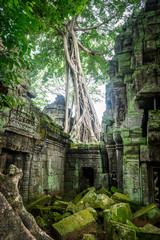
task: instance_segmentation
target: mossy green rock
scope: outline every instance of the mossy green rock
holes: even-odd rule
[[[115,204],[115,201],[104,194],[97,194],[95,201],[92,206],[94,208],[100,208],[104,210],[104,209],[108,209],[111,205]]]
[[[52,206],[53,208],[61,211],[66,210],[66,209],[68,206],[68,202],[65,202],[63,201],[58,200],[54,202]]]
[[[111,206],[110,210],[112,213],[112,215],[113,221],[117,221],[121,223],[126,223],[126,220],[131,220],[132,218],[132,213],[130,207],[128,203],[118,203],[120,204],[116,204],[112,206]]]
[[[130,207],[128,203],[120,203],[115,205],[114,205],[109,208],[111,209],[104,210],[104,229],[108,232],[106,233],[110,234],[112,226],[111,227],[111,222],[114,221],[122,223],[126,223],[127,220],[131,220],[132,218],[132,213]]]
[[[91,234],[84,234],[82,240],[96,240],[95,236]]]
[[[160,238],[160,228],[158,228],[150,224],[146,224],[143,228],[140,228],[141,232],[138,232],[137,235],[138,239],[141,240],[145,239],[150,240],[159,240]]]
[[[141,208],[140,210],[135,213],[134,213],[133,217],[133,221],[132,221],[136,226],[141,227],[145,226],[148,223],[150,223],[154,225],[155,224],[159,222],[160,222],[160,211],[156,205],[155,204],[151,204],[146,207]]]
[[[121,240],[119,239],[128,240],[134,240],[138,239],[136,237],[136,231],[131,227],[124,224],[112,221],[111,237],[110,239],[115,240]],[[109,239],[106,235],[106,239],[105,240]]]
[[[77,209],[82,210],[88,207],[93,207],[95,206],[95,202],[97,198],[97,195],[92,189],[84,195],[76,205]]]
[[[77,212],[77,208],[76,205],[71,202],[68,202],[68,205],[66,209],[67,212],[76,213]]]
[[[115,201],[107,196],[106,194],[96,194],[96,191],[95,193],[92,189],[84,195],[79,202],[77,202],[76,206],[78,210],[82,210],[86,208],[91,207],[96,209],[99,208],[104,209],[108,208],[115,203]]]
[[[46,224],[44,220],[42,220],[44,219],[39,216],[38,215],[35,219],[37,224],[40,228],[45,228]]]
[[[85,233],[87,233],[92,232],[96,230],[97,225],[96,221],[91,212],[87,209],[85,209],[68,217],[63,219],[57,223],[53,224],[52,227],[52,231],[55,236],[56,239],[59,240],[64,239],[62,240],[71,239],[77,239]]]
[[[127,203],[129,204],[132,210],[138,209],[139,208],[139,204],[135,201],[131,200],[127,195],[117,192],[112,195],[112,199],[118,202]]]
[[[86,188],[84,191],[79,193],[73,200],[73,203],[76,204],[77,204],[88,191]]]
[[[112,186],[111,188],[111,192],[114,193],[119,192],[120,194],[120,192],[116,187]]]
[[[98,193],[96,194],[105,194],[106,196],[111,197],[112,195],[109,191],[104,188],[102,188],[96,192]]]
[[[36,205],[39,205],[44,206],[49,205],[51,198],[51,196],[50,195],[46,195],[38,199],[30,204],[26,206],[26,210],[28,211],[32,211],[33,207],[34,209]]]

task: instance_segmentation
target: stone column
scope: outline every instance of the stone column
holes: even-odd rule
[[[26,157],[25,161],[24,162],[23,177],[23,183],[21,187],[21,194],[24,202],[27,202],[29,199],[29,192],[30,176],[30,167],[32,156],[31,154],[27,154]]]

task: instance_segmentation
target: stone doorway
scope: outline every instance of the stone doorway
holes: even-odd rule
[[[82,181],[81,186],[81,190],[83,190],[89,187],[94,186],[94,169],[91,167],[82,167],[82,174],[81,183]]]

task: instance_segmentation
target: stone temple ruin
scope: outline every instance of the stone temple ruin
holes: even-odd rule
[[[159,1],[153,0],[148,0],[146,4],[145,10],[140,11],[138,15],[132,16],[123,27],[123,31],[117,38],[115,42],[115,56],[109,63],[107,70],[111,81],[106,85],[106,110],[103,115],[101,139],[101,144],[75,144],[71,142],[69,135],[63,132],[65,109],[65,102],[63,98],[59,96],[54,103],[47,106],[42,113],[32,105],[32,93],[27,89],[18,92],[23,104],[12,109],[5,107],[0,109],[0,170],[4,175],[8,171],[10,164],[14,164],[23,171],[23,176],[19,184],[19,190],[24,202],[27,203],[33,199],[40,197],[46,194],[56,194],[66,192],[73,190],[80,191],[93,186],[98,189],[103,188],[110,189],[112,185],[125,194],[133,200],[143,204],[147,204],[154,203],[160,207],[160,5]]]

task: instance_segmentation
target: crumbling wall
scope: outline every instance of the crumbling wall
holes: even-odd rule
[[[109,165],[110,180],[114,172],[116,180],[115,185],[133,199],[143,203],[147,203],[155,201],[159,206],[160,202],[160,184],[160,132],[160,29],[160,6],[159,1],[152,0],[148,0],[146,4],[146,8],[137,15],[132,16],[122,28],[122,33],[117,38],[115,44],[115,56],[110,62],[107,70],[110,77],[110,82],[106,87],[106,110],[103,117],[103,123],[104,139],[107,150]]]
[[[65,191],[73,190],[74,189],[80,191],[81,191],[89,187],[93,186],[97,188],[106,187],[108,187],[108,172],[106,167],[105,164],[107,160],[105,159],[104,158],[104,154],[103,154],[101,145],[96,143],[94,144],[72,144],[72,146],[68,151],[66,156],[65,167],[65,181],[64,185],[65,187]]]
[[[31,199],[47,193],[56,193],[64,191],[64,171],[65,153],[70,144],[69,140],[69,136],[62,131],[62,127],[54,123],[51,118],[34,107],[31,101],[32,96],[27,90],[24,94],[18,96],[22,102],[21,106],[18,105],[11,109],[7,107],[0,108],[0,171],[6,174],[10,164],[14,164],[23,170],[23,177],[20,182],[20,192],[25,202]]]

